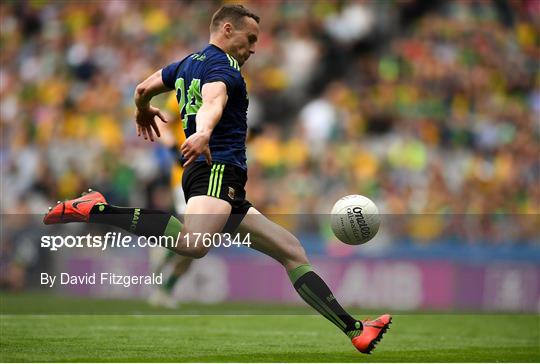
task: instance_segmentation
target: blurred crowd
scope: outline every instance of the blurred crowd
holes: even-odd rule
[[[485,232],[482,241],[501,240],[500,222],[512,225],[525,242],[537,238],[540,207],[540,46],[540,2],[534,0],[514,1],[273,1],[243,2],[262,18],[261,33],[255,54],[241,70],[248,84],[250,137],[248,148],[248,199],[262,212],[273,215],[284,214],[310,215],[328,214],[334,202],[343,195],[362,194],[372,198],[384,214],[414,216],[410,224],[395,224],[401,237],[408,236],[413,242],[430,241],[450,231],[459,240],[466,235],[463,221],[475,221],[470,231]],[[209,18],[221,3],[206,1],[3,1],[0,5],[0,88],[2,213],[42,213],[56,200],[74,197],[90,186],[101,190],[114,205],[173,206],[167,193],[174,159],[167,146],[137,138],[133,118],[133,93],[136,85],[154,71],[201,48],[207,43]],[[293,230],[306,219],[277,218]],[[161,97],[155,105],[168,109],[172,119],[178,110],[166,107],[171,101]],[[328,236],[325,222],[314,225]],[[469,219],[470,215],[505,217]]]

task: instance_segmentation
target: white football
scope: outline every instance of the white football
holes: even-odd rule
[[[366,197],[361,195],[349,195],[338,200],[333,207],[331,211],[331,227],[336,237],[341,241],[347,244],[354,245],[358,245],[366,243],[374,237],[378,231],[380,224],[380,216],[377,207],[373,201]]]

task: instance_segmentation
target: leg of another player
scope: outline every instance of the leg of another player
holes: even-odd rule
[[[148,302],[153,305],[174,308],[178,308],[178,303],[173,294],[174,288],[180,279],[190,268],[193,262],[194,258],[193,258],[177,254],[170,250],[165,255],[161,255],[158,259],[162,260],[155,271],[157,273],[164,273],[166,267],[172,265],[172,271],[169,271],[163,285],[157,288],[150,296]],[[184,216],[186,207],[186,203],[183,190],[181,186],[173,187],[173,196],[176,214]]]
[[[173,271],[170,278],[168,280],[165,285],[166,289],[171,290],[182,275],[188,271],[193,262],[193,258],[188,257],[184,256],[177,256],[175,258]]]
[[[193,262],[193,258],[181,255],[177,255],[174,259],[174,265],[173,270],[170,275],[167,279],[162,288],[168,295],[171,295],[174,288],[180,277],[188,271]]]
[[[160,256],[161,261],[155,271],[156,274],[161,274],[168,272],[163,284],[155,289],[149,297],[148,299],[148,303],[153,306],[164,307],[174,309],[178,308],[178,302],[173,294],[174,288],[180,279],[190,268],[195,258],[177,254],[172,250],[168,250]],[[172,265],[172,270],[166,270],[165,267]],[[154,255],[159,251],[155,252],[151,249],[150,253],[154,252]]]
[[[173,294],[174,287],[179,280],[189,269],[194,260],[193,258],[175,254],[172,252],[168,252],[175,255],[171,259],[174,266],[168,277],[162,286],[158,287],[150,296],[148,300],[149,304],[173,309],[178,308],[178,303]],[[163,271],[163,266],[162,268],[159,272]]]

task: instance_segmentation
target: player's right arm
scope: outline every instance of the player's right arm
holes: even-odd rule
[[[157,136],[161,136],[160,132],[155,120],[156,116],[164,122],[168,123],[163,113],[157,108],[150,105],[151,99],[155,96],[165,92],[171,91],[171,89],[162,82],[162,70],[159,70],[137,85],[134,96],[134,100],[136,107],[135,120],[136,120],[138,136],[143,135],[144,139],[149,139],[154,142],[153,131],[154,130]]]
[[[202,100],[202,104],[196,115],[196,131],[182,144],[181,149],[183,155],[186,160],[183,167],[186,167],[197,159],[199,155],[204,154],[208,164],[211,164],[211,155],[209,147],[209,141],[213,130],[221,118],[224,109],[228,100],[227,87],[224,82],[218,81],[204,84],[201,91]]]

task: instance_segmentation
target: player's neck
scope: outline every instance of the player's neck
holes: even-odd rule
[[[228,48],[227,48],[223,42],[218,39],[212,38],[211,38],[209,42],[209,44],[213,45],[217,47],[223,51],[224,52],[229,54]]]

